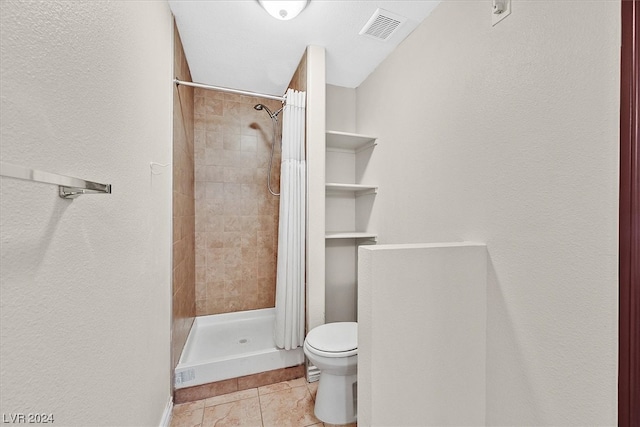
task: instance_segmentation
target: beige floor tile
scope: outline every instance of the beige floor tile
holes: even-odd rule
[[[315,401],[317,393],[317,391],[319,383],[318,381],[314,381],[316,382],[308,383],[307,382],[307,386],[314,401]]]
[[[313,415],[314,403],[310,393],[307,387],[296,387],[263,395],[260,395],[260,404],[262,412],[263,423],[265,427],[303,427],[318,424],[319,420]]]
[[[175,408],[172,416],[170,427],[196,427],[201,426],[203,419],[204,407],[200,407],[202,408],[192,410],[180,409],[176,413]]]
[[[227,427],[231,426],[252,427],[261,427],[262,423],[259,398],[255,397],[208,407],[204,408],[204,415],[202,427]]]
[[[258,388],[259,395],[262,395],[285,390],[306,385],[306,381],[305,378],[299,378],[293,380],[285,381],[274,384],[263,386]]]
[[[189,412],[200,409],[204,409],[204,405],[205,401],[203,400],[198,400],[196,401],[174,405],[173,410],[173,414],[180,414],[185,412]]]
[[[258,397],[258,388],[251,388],[253,389],[244,390],[227,394],[221,395],[206,399],[204,406],[206,407],[213,406],[245,399]]]

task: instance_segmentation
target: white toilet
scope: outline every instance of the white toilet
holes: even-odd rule
[[[321,421],[332,424],[345,424],[357,422],[357,322],[339,322],[325,324],[312,329],[308,334],[304,343],[304,352],[312,364],[320,370],[320,376],[314,411],[316,417]]]

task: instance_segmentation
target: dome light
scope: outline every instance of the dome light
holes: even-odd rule
[[[261,6],[273,17],[280,20],[290,20],[296,17],[307,6],[308,0],[258,0]]]

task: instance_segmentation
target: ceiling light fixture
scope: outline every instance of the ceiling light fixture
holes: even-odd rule
[[[309,0],[258,0],[261,6],[273,17],[280,20],[291,20],[301,13],[303,9],[307,6]]]

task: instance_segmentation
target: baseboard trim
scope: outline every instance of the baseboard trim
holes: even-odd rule
[[[172,413],[173,405],[173,397],[169,395],[169,399],[163,413],[160,423],[159,427],[169,427],[171,422]]]
[[[320,370],[314,365],[309,362],[307,362],[307,380],[309,383],[318,381],[320,376]]]
[[[212,397],[233,392],[255,388],[280,382],[300,378],[305,376],[305,365],[301,364],[293,367],[283,368],[251,375],[214,382],[190,387],[174,389],[174,404],[180,404]]]

